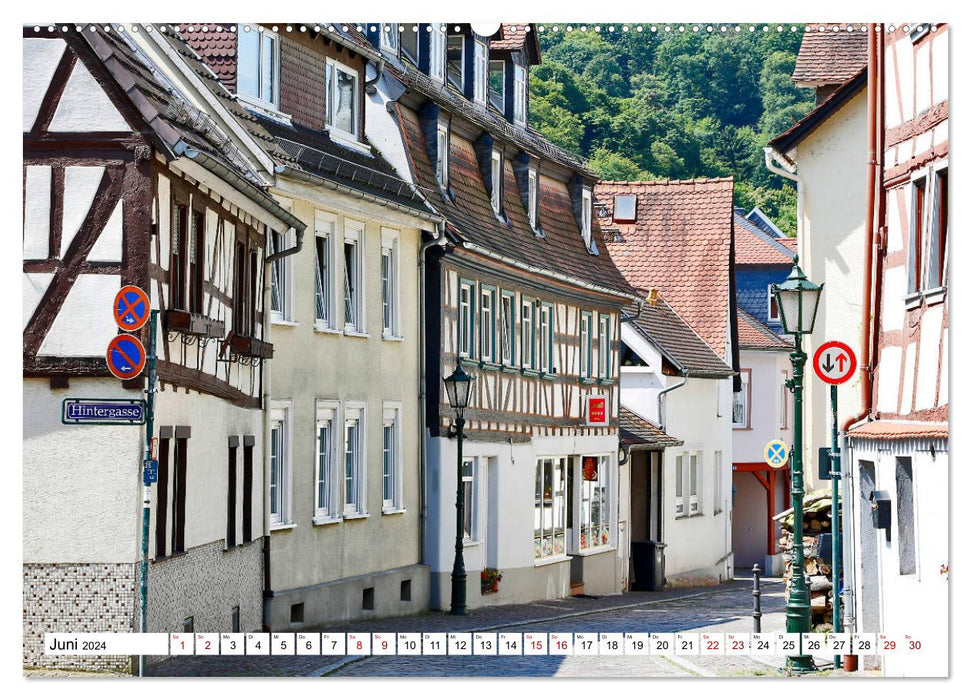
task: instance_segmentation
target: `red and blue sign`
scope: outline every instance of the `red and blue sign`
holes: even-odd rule
[[[144,346],[136,337],[126,334],[122,334],[113,338],[107,348],[106,357],[108,368],[115,377],[124,380],[131,379],[139,375],[145,367],[146,359],[146,354]]]
[[[857,366],[857,361],[854,351],[847,345],[839,341],[828,341],[819,347],[814,355],[813,364],[816,375],[823,381],[832,385],[836,385],[846,382],[855,373]]]
[[[135,286],[129,285],[122,288],[115,297],[113,312],[116,323],[123,331],[135,331],[144,326],[150,316],[150,301],[145,291]]]

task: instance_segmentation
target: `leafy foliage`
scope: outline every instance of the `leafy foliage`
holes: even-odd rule
[[[790,79],[802,33],[744,25],[739,32],[706,31],[662,32],[597,32],[561,25],[559,32],[545,31],[540,35],[543,63],[531,69],[530,117],[532,126],[558,145],[588,158],[592,169],[605,179],[626,180],[734,176],[736,205],[748,208],[758,205],[784,231],[795,234],[795,192],[791,183],[769,172],[764,164],[763,148],[771,137],[786,130],[813,107],[812,91],[796,88]]]

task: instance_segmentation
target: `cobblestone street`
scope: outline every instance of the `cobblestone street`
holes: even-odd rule
[[[169,659],[155,669],[152,675],[177,676],[260,676],[431,677],[454,676],[549,677],[554,676],[605,677],[778,676],[783,657],[722,656],[718,657],[552,656],[379,656],[355,657],[287,656],[213,657],[195,656]],[[414,617],[361,621],[318,630],[338,632],[399,632],[498,631],[521,632],[716,632],[752,632],[751,580],[742,579],[716,587],[675,589],[655,593],[633,592],[620,596],[542,601],[524,605],[499,606],[474,610],[467,618],[456,618],[437,612]],[[766,632],[782,630],[785,623],[783,589],[780,579],[763,580],[762,609],[762,629]]]

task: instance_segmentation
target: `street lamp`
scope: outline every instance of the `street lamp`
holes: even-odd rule
[[[472,387],[472,379],[459,364],[454,372],[444,380],[449,405],[456,411],[457,460],[456,521],[455,555],[451,581],[451,615],[466,615],[466,584],[467,578],[463,555],[464,521],[464,492],[462,479],[464,411],[468,405]]]
[[[793,368],[793,377],[786,384],[794,392],[794,407],[795,413],[793,446],[790,458],[791,470],[791,496],[794,517],[793,555],[789,593],[786,609],[786,632],[800,634],[810,632],[811,612],[808,589],[806,585],[803,540],[803,499],[804,493],[802,464],[803,376],[806,355],[802,350],[802,335],[812,333],[823,285],[817,285],[809,281],[798,265],[798,256],[795,256],[792,270],[786,281],[778,285],[772,285],[772,292],[775,296],[779,307],[783,332],[794,336],[794,349],[790,356]],[[815,670],[811,655],[802,655],[802,642],[800,641],[799,654],[788,657],[787,665],[794,673],[807,673]]]

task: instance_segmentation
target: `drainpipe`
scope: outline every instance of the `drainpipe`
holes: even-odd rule
[[[861,333],[861,394],[862,408],[859,414],[847,419],[842,425],[844,433],[854,424],[869,417],[872,412],[872,382],[871,347],[874,321],[871,302],[873,296],[874,228],[876,201],[876,177],[878,168],[877,143],[878,115],[878,96],[881,91],[882,82],[878,65],[877,24],[870,24],[868,34],[867,103],[867,158],[865,224],[865,257],[863,269],[863,303]]]
[[[426,487],[427,455],[425,430],[427,397],[425,364],[426,348],[426,320],[425,279],[426,275],[425,260],[426,253],[435,245],[444,247],[446,242],[444,220],[438,220],[436,224],[435,238],[420,245],[418,260],[419,272],[419,351],[418,355],[419,383],[418,391],[419,401],[419,418],[417,422],[418,427],[420,452],[419,465],[420,472],[419,481],[420,485],[419,494],[419,563],[425,563],[426,553],[425,533],[427,524],[427,502]]]
[[[658,421],[662,431],[666,431],[666,423],[662,411],[662,400],[664,395],[677,389],[685,385],[688,377],[688,370],[683,368],[681,371],[682,380],[678,383],[663,389],[658,393]]]
[[[637,309],[635,313],[630,315],[621,315],[619,319],[619,324],[627,323],[635,320],[640,317],[644,301],[643,299],[638,299],[637,304]]]

